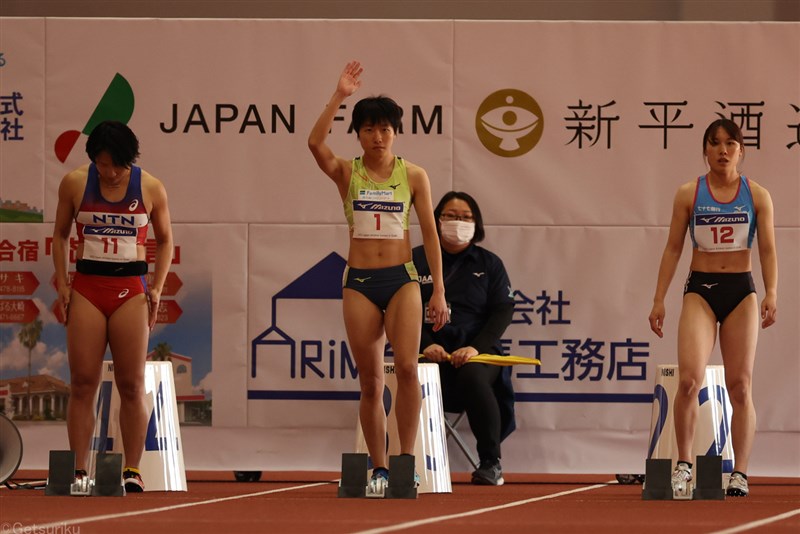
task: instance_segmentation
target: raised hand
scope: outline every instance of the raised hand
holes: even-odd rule
[[[346,97],[352,95],[361,85],[359,78],[363,70],[359,61],[351,61],[345,67],[340,77],[337,87],[337,91]]]

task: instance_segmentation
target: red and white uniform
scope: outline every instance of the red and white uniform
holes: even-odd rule
[[[146,280],[142,273],[146,273],[147,263],[138,259],[138,246],[145,243],[149,221],[149,217],[143,201],[141,185],[141,168],[131,166],[131,174],[125,197],[120,202],[110,202],[102,197],[97,170],[95,164],[90,164],[83,198],[76,217],[79,242],[83,244],[82,259],[78,260],[77,271],[71,285],[72,289],[82,295],[108,318],[125,302],[147,291]],[[126,271],[136,271],[137,275],[128,275]]]
[[[149,221],[149,216],[144,204],[141,185],[141,167],[131,166],[130,178],[125,197],[120,202],[111,202],[103,198],[100,189],[100,183],[96,166],[92,163],[89,167],[88,176],[83,198],[76,217],[78,239],[83,245],[83,259],[87,260],[111,262],[126,262],[137,261],[138,255],[137,246],[145,243]]]

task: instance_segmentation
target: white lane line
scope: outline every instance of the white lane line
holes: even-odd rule
[[[604,484],[599,484],[542,496],[485,508],[464,512],[434,517],[372,529],[357,532],[353,534],[380,534],[405,529],[421,526],[444,521],[472,516],[519,506],[535,502],[606,487],[615,481]]]
[[[92,522],[156,513],[198,506],[242,499],[256,497],[271,494],[303,489],[331,484],[336,481],[309,484],[240,495],[181,504],[141,510],[121,513],[108,514],[53,522],[44,524],[36,524],[26,527],[26,532],[44,532],[49,528],[65,527],[72,525],[79,525]]]
[[[800,514],[800,508],[781,514],[744,524],[734,527],[713,532],[712,534],[733,534],[750,530],[779,521],[792,517],[796,515]]]

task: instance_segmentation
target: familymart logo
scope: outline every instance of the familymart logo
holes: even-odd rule
[[[134,95],[131,87],[127,80],[120,74],[116,73],[94,110],[86,124],[81,131],[75,130],[69,130],[60,134],[56,140],[54,148],[56,156],[60,162],[64,163],[80,137],[82,133],[88,136],[99,123],[108,120],[115,120],[127,124],[133,114],[134,106]]]

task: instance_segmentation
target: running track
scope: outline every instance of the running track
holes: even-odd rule
[[[585,533],[706,533],[731,534],[741,532],[788,534],[800,533],[800,479],[752,478],[749,498],[699,502],[641,501],[641,486],[618,485],[612,476],[508,475],[503,487],[479,487],[468,484],[466,474],[454,474],[452,494],[423,494],[416,500],[337,499],[335,473],[264,473],[260,483],[234,483],[232,473],[189,473],[189,492],[150,492],[118,498],[87,497],[47,497],[42,490],[0,490],[0,534],[20,533],[87,534],[93,533],[136,534],[224,532],[229,533],[323,534],[350,533],[375,534],[392,532],[447,533]],[[20,473],[14,479],[41,477],[44,473]]]

